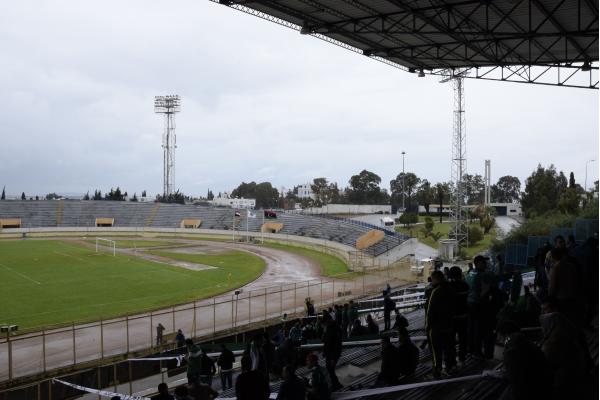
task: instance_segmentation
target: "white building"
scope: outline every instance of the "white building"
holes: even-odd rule
[[[298,190],[297,197],[302,200],[303,199],[309,198],[313,200],[315,200],[316,197],[313,191],[310,183],[305,183],[307,184],[303,184],[299,185]]]
[[[222,206],[234,208],[250,209],[254,209],[256,204],[256,199],[234,198],[230,197],[229,193],[225,192],[214,198],[210,203],[214,206]]]

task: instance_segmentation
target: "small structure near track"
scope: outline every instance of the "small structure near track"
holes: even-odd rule
[[[5,228],[20,228],[21,226],[21,218],[3,218],[5,219],[0,219],[0,229]]]
[[[104,218],[96,218],[95,221],[95,226],[98,227],[113,227],[114,225],[114,218],[106,218],[102,217]]]
[[[180,228],[189,229],[196,229],[200,227],[202,223],[202,219],[183,219],[180,224]]]
[[[384,240],[385,235],[383,231],[379,230],[371,230],[364,234],[357,239],[355,247],[360,250],[368,248]]]

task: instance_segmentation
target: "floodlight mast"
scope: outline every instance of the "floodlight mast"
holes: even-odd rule
[[[465,203],[466,191],[464,179],[467,170],[466,145],[466,126],[464,100],[464,77],[468,71],[456,70],[447,70],[446,77],[440,81],[443,82],[453,81],[454,97],[453,126],[451,173],[451,180],[454,186],[451,198],[450,220],[451,224],[450,233],[451,238],[456,239],[458,247],[464,246],[468,246],[468,232],[467,225],[468,221],[466,211]]]
[[[155,113],[164,115],[164,127],[162,141],[163,153],[163,196],[168,196],[173,193],[175,181],[175,149],[177,148],[176,139],[174,114],[180,112],[180,97],[177,95],[168,95],[166,96],[155,96],[154,109]]]

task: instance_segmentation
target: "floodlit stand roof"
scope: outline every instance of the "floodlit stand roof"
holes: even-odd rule
[[[450,75],[461,72],[467,78],[472,78],[590,88],[598,89],[598,0],[508,0],[502,1],[482,0],[399,0],[211,0],[296,30],[303,34],[313,36],[401,69],[419,74]]]

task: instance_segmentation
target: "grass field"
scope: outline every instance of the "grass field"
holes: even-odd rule
[[[264,246],[287,251],[288,252],[300,255],[308,258],[320,266],[320,273],[324,276],[332,276],[348,273],[348,266],[343,260],[338,257],[332,255],[317,251],[300,247],[271,242],[265,242]]]
[[[0,280],[2,287],[0,294],[0,323],[19,324],[20,330],[75,321],[90,321],[151,309],[208,297],[231,290],[255,279],[264,271],[265,263],[260,257],[243,252],[230,252],[219,255],[211,255],[212,259],[204,259],[201,263],[213,265],[218,268],[201,271],[195,271],[153,262],[138,258],[119,254],[115,257],[108,253],[99,253],[74,243],[56,240],[2,240],[0,244]],[[227,275],[232,272],[231,286],[227,286]]]

